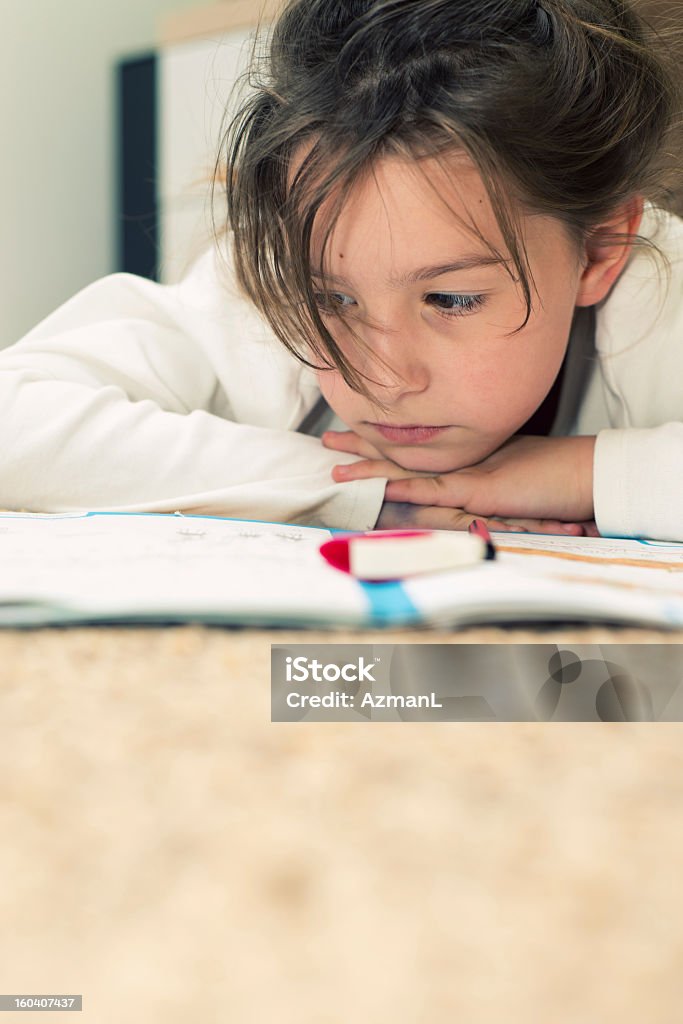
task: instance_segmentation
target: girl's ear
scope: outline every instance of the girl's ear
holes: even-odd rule
[[[579,283],[576,301],[576,306],[591,306],[601,301],[608,293],[619,277],[632,251],[632,244],[631,240],[611,241],[609,237],[615,233],[632,235],[637,233],[643,213],[644,197],[639,195],[633,197],[618,207],[610,217],[592,230],[585,244],[582,256],[584,267]]]

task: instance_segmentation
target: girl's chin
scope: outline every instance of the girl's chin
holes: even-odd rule
[[[454,471],[471,466],[485,458],[489,452],[480,453],[475,451],[450,452],[424,449],[408,449],[397,446],[385,451],[385,455],[404,469],[413,471],[440,474]]]

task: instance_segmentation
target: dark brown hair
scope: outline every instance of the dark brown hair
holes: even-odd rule
[[[579,247],[622,201],[640,193],[660,207],[668,205],[671,194],[666,142],[679,106],[670,47],[628,3],[613,0],[291,0],[275,23],[262,61],[255,59],[250,74],[251,92],[227,131],[224,141],[228,228],[232,232],[237,280],[285,346],[309,366],[311,353],[325,367],[336,366],[350,386],[367,395],[364,376],[347,361],[322,320],[319,306],[321,285],[311,279],[310,248],[314,220],[325,202],[325,245],[351,189],[381,156],[396,153],[417,158],[460,149],[472,159],[484,183],[526,301],[526,324],[532,308],[530,272],[519,228],[519,209],[550,215],[562,222]],[[307,153],[291,181],[293,153]],[[647,245],[647,240],[636,236],[628,240]]]

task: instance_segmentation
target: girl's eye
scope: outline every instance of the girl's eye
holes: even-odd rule
[[[320,310],[327,313],[334,313],[347,308],[355,304],[355,301],[350,297],[342,293],[336,292],[330,292],[327,296],[323,293],[316,293],[315,298]]]
[[[464,295],[457,293],[431,293],[425,297],[426,303],[445,315],[453,317],[460,316],[473,312],[485,303],[485,295]]]
[[[457,317],[473,312],[485,303],[485,295],[465,295],[458,293],[431,293],[425,297],[425,302],[447,317]],[[341,292],[330,292],[326,294],[318,291],[315,295],[316,302],[321,312],[332,315],[347,311],[357,304],[353,298]]]

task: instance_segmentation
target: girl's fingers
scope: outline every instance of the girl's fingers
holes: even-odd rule
[[[409,475],[412,471],[404,470],[396,464],[385,460],[366,459],[362,461],[334,466],[331,475],[336,482],[347,482],[360,479],[374,478],[397,479],[404,475]]]
[[[332,467],[332,477],[334,481],[342,483],[371,478],[377,478],[390,479],[392,472],[402,472],[399,468],[384,461],[365,460],[347,465],[343,464]]]
[[[321,439],[324,446],[331,449],[361,456],[371,459],[382,459],[381,453],[372,445],[353,431],[325,431]]]
[[[491,532],[508,532],[582,535],[586,524],[578,523],[569,524],[554,520],[516,519],[501,518],[479,515],[457,508],[385,501],[377,523],[377,529],[404,529],[415,528],[456,531],[468,529],[472,522],[476,519],[484,523]]]
[[[529,532],[525,527],[520,524],[511,524],[493,519],[486,519],[485,517],[477,516],[472,517],[472,518],[484,523],[491,532]]]
[[[583,523],[568,523],[557,520],[545,520],[523,519],[519,520],[503,519],[509,531],[521,530],[522,532],[576,536],[585,536],[586,532]],[[488,527],[492,530],[497,527]]]
[[[444,488],[443,477],[436,475],[418,477],[415,472],[410,472],[388,484],[385,499],[398,502],[408,502],[435,506],[440,505],[456,507],[466,504],[466,496],[457,494],[454,486],[450,482],[448,488]]]

